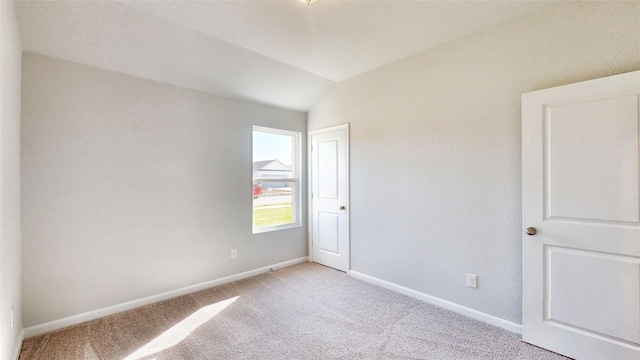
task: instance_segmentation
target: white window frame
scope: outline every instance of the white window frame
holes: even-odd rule
[[[285,182],[294,183],[292,192],[293,212],[293,221],[290,223],[278,225],[258,227],[254,227],[254,218],[253,199],[252,202],[252,233],[256,234],[286,229],[297,227],[301,226],[302,209],[301,198],[301,189],[302,183],[300,178],[301,170],[301,160],[302,156],[301,147],[301,133],[296,131],[258,126],[253,126],[252,135],[252,159],[251,163],[253,164],[253,132],[262,132],[290,136],[292,137],[292,159],[293,169],[291,178],[275,179],[268,179],[268,182]],[[251,172],[252,182],[252,187],[254,182],[253,175],[253,167]]]

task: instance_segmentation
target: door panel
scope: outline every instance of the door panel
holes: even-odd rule
[[[333,254],[339,254],[339,215],[334,213],[318,212],[317,220],[318,218],[318,250],[324,252],[329,252]]]
[[[640,359],[640,142],[639,119],[640,71],[523,94],[522,114],[523,143],[522,158],[523,228],[537,228],[535,235],[523,234],[523,340],[577,359]]]
[[[338,200],[338,188],[339,184],[338,173],[338,139],[328,139],[326,140],[318,140],[317,145],[313,150],[317,152],[316,157],[319,161],[317,174],[318,188],[317,195],[319,199],[330,200]]]
[[[624,96],[574,104],[547,107],[546,118],[545,146],[548,150],[547,163],[547,187],[549,195],[549,217],[628,222],[639,222],[638,192],[638,96]]]
[[[545,254],[546,269],[545,282],[547,286],[547,309],[545,319],[565,325],[578,331],[583,330],[615,340],[626,341],[640,345],[640,258],[622,256],[590,251],[547,246]],[[588,277],[592,269],[598,269],[598,276]],[[611,294],[614,296],[601,296],[601,294]],[[629,309],[624,312],[619,309]]]
[[[311,256],[313,261],[344,271],[349,271],[349,234],[348,173],[348,124],[310,132],[311,156],[311,230]]]

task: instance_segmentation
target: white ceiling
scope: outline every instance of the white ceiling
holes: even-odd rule
[[[306,5],[296,0],[277,1],[18,1],[17,16],[24,50],[42,54],[192,89],[299,110],[306,111],[335,83],[467,35],[487,29],[549,6],[549,2],[517,1],[341,1],[321,0],[313,5]]]

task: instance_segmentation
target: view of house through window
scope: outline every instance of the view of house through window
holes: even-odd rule
[[[300,152],[299,143],[300,133],[275,129],[259,127],[254,127],[253,132],[253,233],[275,230],[299,225],[299,166]]]

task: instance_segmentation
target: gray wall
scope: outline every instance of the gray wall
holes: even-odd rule
[[[20,345],[22,325],[21,310],[21,220],[20,189],[20,127],[21,105],[21,47],[13,2],[0,1],[0,190],[0,353],[0,359],[11,359]],[[11,327],[11,307],[15,307],[16,320],[15,327]]]
[[[341,83],[313,107],[309,114],[308,130],[350,122],[351,180],[351,257],[353,270],[517,323],[521,323],[521,140],[520,94],[534,90],[640,69],[640,2],[562,3],[535,15],[424,52]],[[478,274],[478,290],[466,287],[465,273]]]
[[[306,132],[306,114],[201,93],[25,52],[23,62],[23,115],[22,138],[24,323],[26,327],[146,297],[293,259],[307,255],[306,226],[275,232],[252,235],[252,173],[251,152],[252,126],[257,125]],[[230,249],[238,249],[238,260],[230,260]]]

